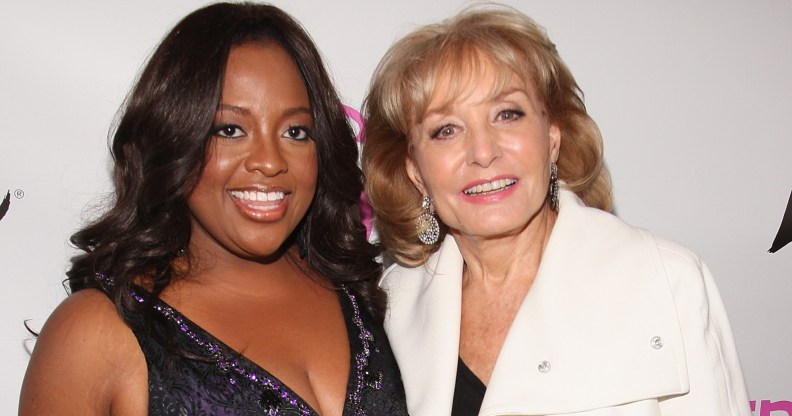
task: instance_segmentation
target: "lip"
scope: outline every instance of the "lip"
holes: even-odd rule
[[[260,222],[268,222],[277,221],[285,215],[290,197],[291,192],[281,188],[271,188],[250,187],[246,188],[236,188],[225,191],[237,209],[243,216],[253,221]]]
[[[514,193],[520,181],[515,177],[508,175],[500,175],[490,178],[482,179],[470,182],[464,186],[460,194],[464,200],[475,203],[483,203],[496,202],[504,199]],[[504,186],[494,191],[486,191],[482,193],[469,194],[464,191],[479,186],[484,190],[498,180],[500,183],[494,186]]]

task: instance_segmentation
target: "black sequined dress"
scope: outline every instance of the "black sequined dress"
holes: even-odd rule
[[[158,313],[171,328],[172,340],[175,346],[202,359],[194,359],[168,353],[166,347],[154,337],[140,316],[131,317],[133,331],[147,360],[149,392],[149,416],[266,416],[318,415],[315,411],[287,386],[263,368],[241,355],[162,301],[157,301],[153,313]],[[382,326],[376,323],[364,308],[360,307],[355,294],[345,287],[339,287],[338,294],[349,338],[351,362],[343,416],[392,416],[407,415],[405,395],[399,371]],[[137,290],[132,293],[136,300],[143,302],[145,291]],[[112,285],[111,278],[99,276],[105,286]]]

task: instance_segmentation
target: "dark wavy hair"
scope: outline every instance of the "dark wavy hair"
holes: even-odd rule
[[[106,288],[96,277],[97,273],[112,276],[114,283],[109,290],[119,312],[126,320],[129,313],[140,313],[151,318],[151,299],[156,299],[165,287],[188,271],[174,268],[173,263],[188,245],[192,234],[187,198],[202,174],[216,109],[220,100],[228,55],[234,46],[246,43],[278,43],[292,56],[306,84],[314,120],[319,173],[316,193],[310,209],[284,246],[297,245],[300,255],[311,269],[336,284],[343,283],[358,294],[362,303],[379,322],[384,316],[385,294],[376,286],[382,269],[375,259],[380,250],[369,243],[359,217],[358,202],[363,186],[354,134],[320,54],[304,29],[286,13],[271,5],[244,3],[218,3],[194,11],[179,22],[162,41],[152,55],[122,107],[111,145],[113,161],[115,200],[103,217],[71,236],[71,244],[84,252],[72,258],[72,265],[67,274],[72,293],[85,288]],[[148,301],[141,303],[134,301],[130,293],[140,276],[150,283]]]

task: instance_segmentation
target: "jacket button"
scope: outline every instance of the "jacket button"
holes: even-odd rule
[[[549,372],[551,367],[551,363],[548,361],[543,361],[539,363],[538,367],[538,371],[541,373],[545,373]]]
[[[650,341],[650,345],[655,349],[661,349],[663,346],[663,339],[658,336],[654,336],[656,337],[652,337]]]

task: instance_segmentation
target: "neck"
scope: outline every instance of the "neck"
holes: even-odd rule
[[[505,285],[517,285],[529,287],[535,278],[546,245],[557,217],[557,213],[548,207],[539,212],[521,231],[514,234],[487,238],[467,236],[452,232],[465,262],[465,268],[463,278],[463,288],[472,285],[499,288]]]
[[[240,298],[252,298],[276,296],[283,291],[287,291],[304,283],[319,282],[318,278],[310,275],[310,268],[299,256],[295,246],[275,255],[265,261],[238,257],[222,257],[216,256],[196,250],[191,253],[189,273],[180,281],[187,286],[196,285]],[[301,284],[295,285],[296,279]]]

